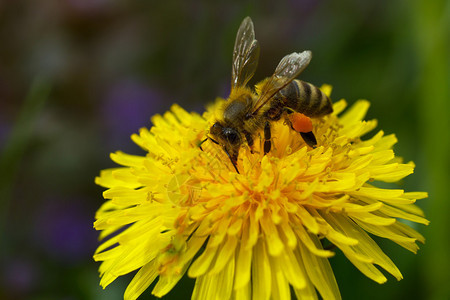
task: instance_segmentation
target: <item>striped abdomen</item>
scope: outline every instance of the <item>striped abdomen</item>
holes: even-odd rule
[[[288,107],[309,117],[320,117],[329,114],[333,111],[332,104],[329,98],[317,87],[309,83],[299,80],[294,80],[280,91],[277,96],[281,98],[281,100],[286,107]]]

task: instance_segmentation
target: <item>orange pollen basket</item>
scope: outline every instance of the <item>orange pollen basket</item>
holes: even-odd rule
[[[299,132],[305,133],[310,132],[312,131],[313,127],[311,119],[303,114],[299,113],[293,113],[289,115],[289,116],[293,129]]]

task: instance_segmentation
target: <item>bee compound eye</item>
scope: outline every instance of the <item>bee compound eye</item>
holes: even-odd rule
[[[236,134],[237,133],[231,132],[227,134],[226,133],[226,137],[228,141],[232,144],[235,144],[237,142],[238,138]]]
[[[230,128],[224,128],[223,131],[223,133],[226,139],[229,143],[234,144],[238,142],[239,140],[239,136],[238,132],[234,129]]]

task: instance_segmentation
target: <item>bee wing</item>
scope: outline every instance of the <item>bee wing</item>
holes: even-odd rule
[[[233,53],[232,74],[232,80],[231,84],[233,89],[239,86],[243,86],[251,79],[255,72],[258,63],[259,55],[259,45],[255,37],[253,23],[250,17],[246,17],[241,24],[237,34]]]
[[[251,115],[255,114],[278,92],[286,86],[296,78],[308,65],[312,57],[311,51],[304,51],[300,53],[294,52],[282,58],[282,59],[275,70],[274,74],[268,79],[267,83],[263,86],[258,98],[254,105],[254,109],[252,110]]]

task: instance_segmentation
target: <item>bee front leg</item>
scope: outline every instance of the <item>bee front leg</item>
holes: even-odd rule
[[[238,174],[240,174],[240,173],[237,167],[237,153],[233,153],[231,154],[229,153],[226,147],[223,148],[225,152],[229,158],[233,166]]]
[[[250,133],[246,131],[243,131],[244,134],[247,141],[247,143],[250,148],[251,153],[253,154],[253,146],[254,142],[252,137]]]
[[[265,155],[270,151],[271,147],[271,134],[270,123],[268,122],[265,123],[264,132],[264,140],[265,138],[264,145],[264,155]]]

